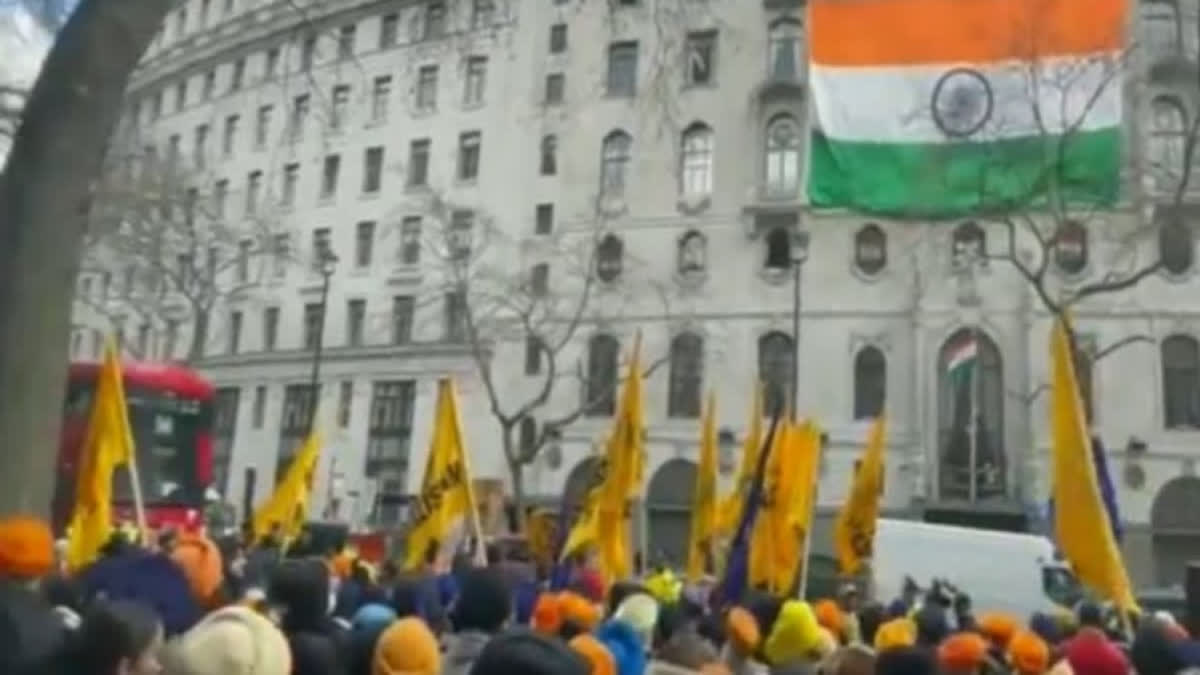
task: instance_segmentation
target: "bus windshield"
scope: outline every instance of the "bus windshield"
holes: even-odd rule
[[[1043,588],[1047,597],[1056,603],[1064,607],[1074,607],[1076,603],[1083,599],[1084,593],[1082,588],[1076,577],[1068,567],[1055,565],[1045,565],[1043,569]]]

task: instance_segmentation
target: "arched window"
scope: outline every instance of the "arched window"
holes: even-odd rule
[[[673,339],[670,346],[668,416],[679,418],[695,418],[700,416],[701,410],[704,359],[702,338],[694,333],[685,332],[678,335]]]
[[[614,414],[618,379],[619,355],[619,342],[615,337],[605,334],[597,334],[590,339],[588,347],[588,376],[585,388],[587,415],[592,416],[610,416]]]
[[[886,397],[886,360],[882,351],[874,346],[867,346],[858,351],[854,361],[854,419],[859,420],[877,417],[882,413]]]
[[[1178,99],[1172,96],[1158,96],[1151,102],[1151,126],[1148,153],[1158,188],[1167,190],[1175,188],[1182,176],[1185,160],[1188,130],[1187,114],[1185,109]]]
[[[680,174],[681,191],[685,197],[704,197],[711,193],[713,184],[714,138],[712,130],[704,123],[695,123],[685,130],[682,139],[682,150]]]
[[[775,227],[768,232],[766,238],[766,248],[765,267],[771,270],[785,270],[790,268],[792,263],[791,256],[792,237],[790,230],[784,227]]]
[[[772,331],[760,337],[758,345],[759,367],[759,379],[763,387],[763,410],[769,417],[777,411],[786,412],[785,407],[791,397],[791,387],[796,354],[792,337],[779,331]]]
[[[998,347],[984,332],[972,328],[963,328],[951,336],[942,346],[935,376],[939,386],[939,494],[941,499],[968,499],[973,493],[976,498],[998,497],[1006,495],[1007,462],[1004,441],[1004,400],[1003,361]],[[975,478],[975,489],[971,489],[971,476]]]
[[[861,228],[855,235],[854,244],[854,264],[865,275],[874,276],[885,268],[887,261],[887,242],[886,235],[880,227],[872,222]]]
[[[543,136],[541,144],[540,171],[541,175],[548,176],[556,175],[557,171],[557,137],[553,134],[548,134]]]
[[[952,259],[956,267],[963,267],[975,264],[986,256],[986,234],[982,227],[973,221],[966,221],[955,228],[952,235]]]
[[[596,257],[597,275],[600,280],[606,282],[612,282],[619,278],[623,269],[623,242],[616,234],[608,234],[601,241],[598,247]]]
[[[1086,229],[1080,222],[1073,220],[1067,220],[1060,224],[1054,240],[1054,260],[1059,269],[1066,274],[1072,275],[1078,274],[1084,270],[1088,261],[1088,233]]]
[[[1163,374],[1163,393],[1164,421],[1167,429],[1200,427],[1200,347],[1195,338],[1185,335],[1173,335],[1166,338],[1161,345],[1161,354]]]
[[[800,128],[795,118],[790,115],[779,115],[772,119],[767,126],[765,144],[765,170],[766,192],[769,197],[782,198],[790,198],[796,196],[799,188],[801,161],[800,145],[801,141]]]
[[[628,170],[631,162],[632,142],[632,137],[624,131],[617,130],[610,133],[603,141],[601,177],[601,195],[615,197],[623,196],[628,179]]]
[[[680,275],[685,276],[702,273],[706,270],[707,250],[707,241],[703,234],[695,230],[690,230],[681,237],[678,245],[677,270]]]
[[[1194,261],[1194,248],[1195,244],[1193,234],[1188,224],[1177,218],[1172,217],[1168,220],[1160,221],[1158,225],[1158,244],[1160,260],[1167,273],[1174,275],[1181,275],[1187,272],[1192,268]]]

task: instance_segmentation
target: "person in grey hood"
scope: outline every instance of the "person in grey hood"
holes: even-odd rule
[[[448,638],[448,649],[443,662],[442,675],[468,675],[473,665],[489,641],[504,628],[511,614],[511,592],[498,572],[493,569],[473,569],[464,572],[461,578],[459,592],[449,615],[454,633]]]

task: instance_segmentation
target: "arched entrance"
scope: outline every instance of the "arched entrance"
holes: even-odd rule
[[[565,483],[562,499],[563,506],[573,512],[577,511],[582,505],[594,483],[598,471],[601,465],[601,460],[595,456],[589,456],[575,465],[569,473]]]
[[[1006,496],[1007,466],[1003,432],[1004,414],[1003,362],[999,348],[989,336],[976,328],[966,327],[957,331],[947,339],[940,350],[937,368],[939,425],[939,495],[941,499],[958,500],[997,498]],[[975,430],[973,443],[971,431],[973,425]]]
[[[662,558],[677,569],[681,568],[686,562],[693,493],[698,466],[691,460],[676,458],[668,461],[657,470],[649,483],[647,491],[646,515],[648,519],[648,533],[649,562],[653,563]]]
[[[1189,476],[1180,476],[1169,481],[1161,487],[1154,500],[1151,510],[1152,544],[1157,583],[1163,585],[1182,584],[1188,561],[1200,560],[1200,478]]]

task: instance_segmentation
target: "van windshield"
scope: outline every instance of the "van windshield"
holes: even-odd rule
[[[1084,595],[1082,588],[1074,574],[1066,566],[1043,566],[1043,588],[1047,596],[1056,603],[1068,608],[1072,607],[1082,599]]]

